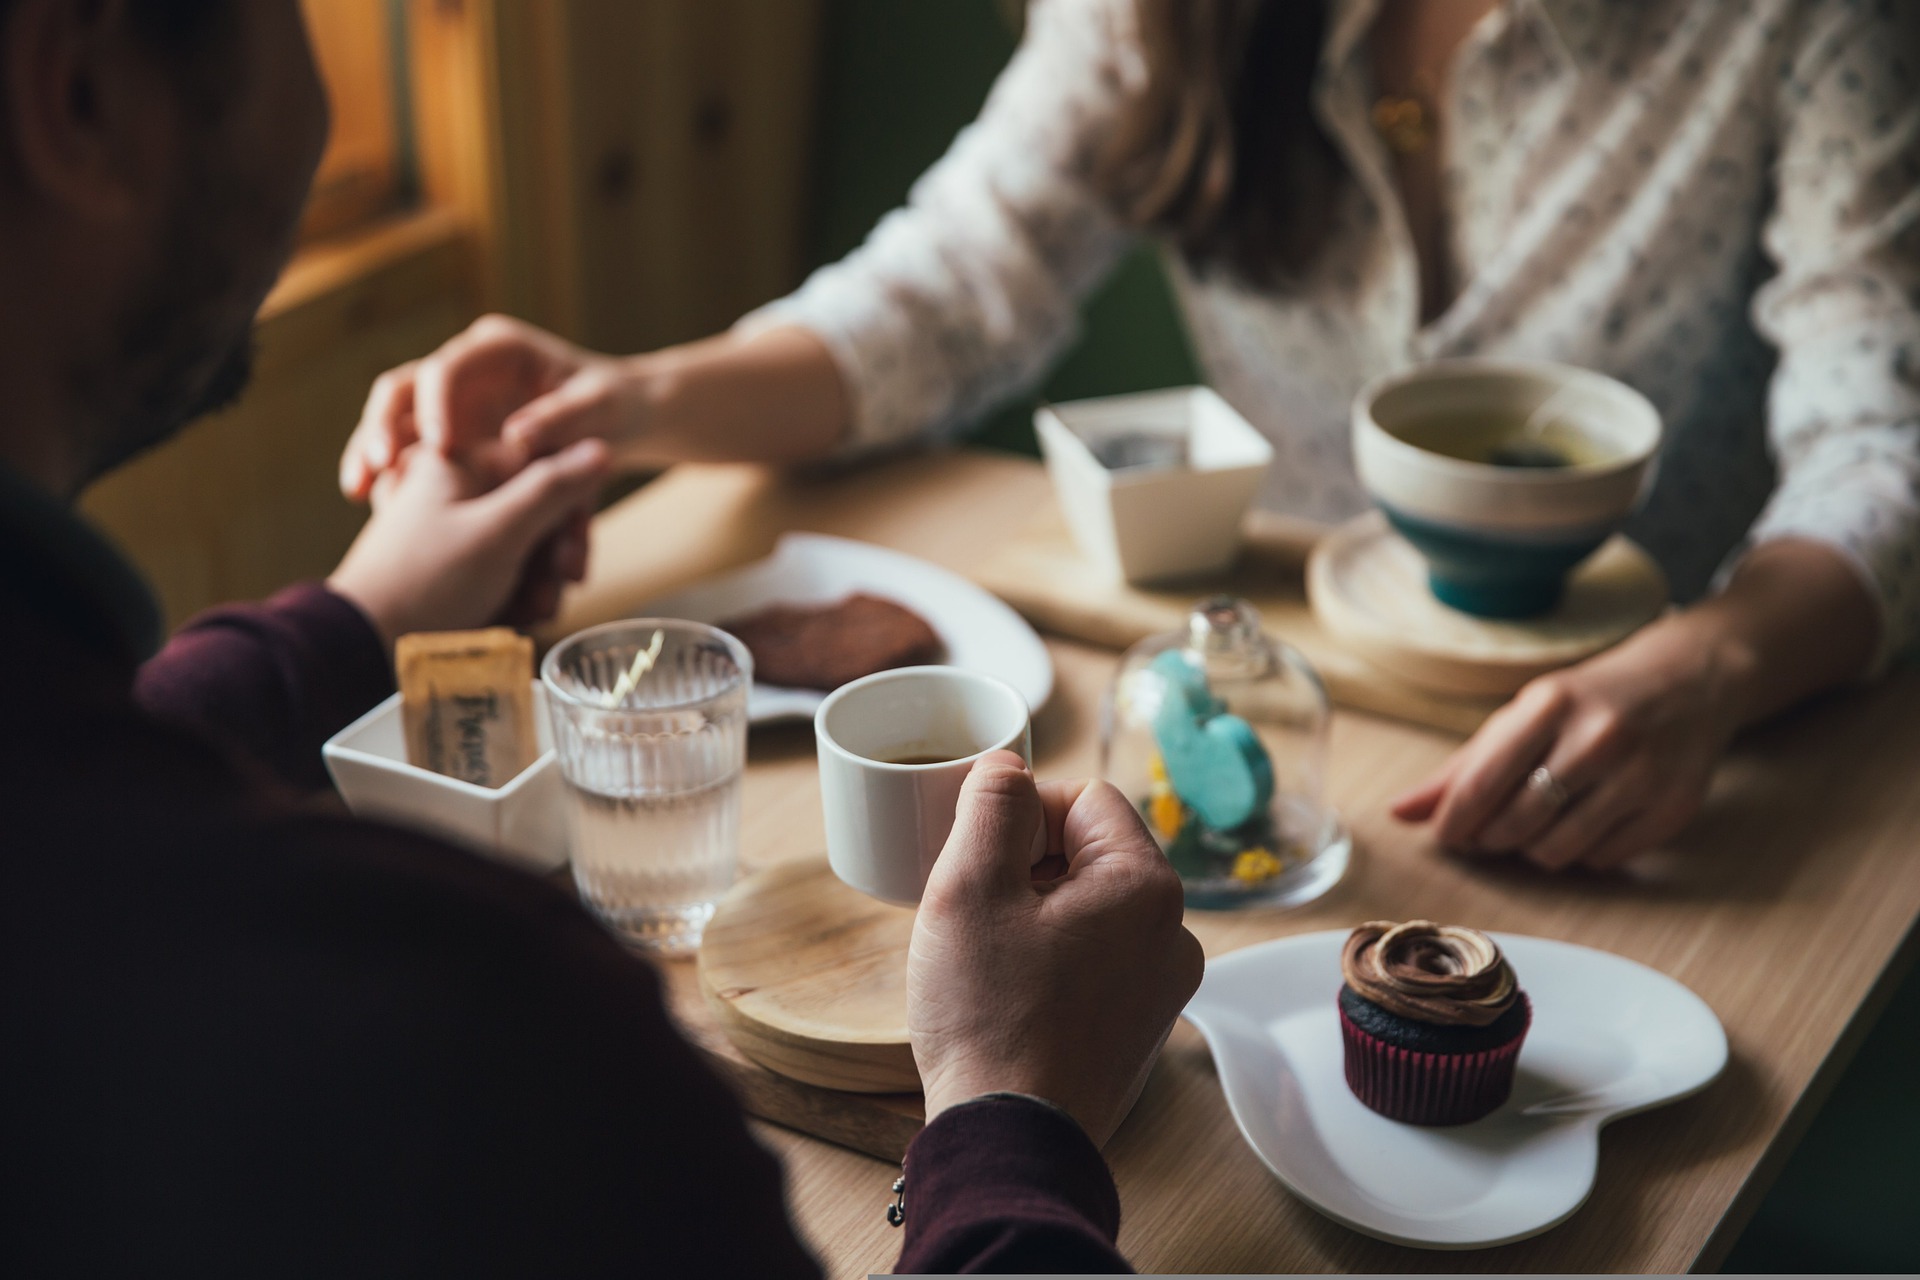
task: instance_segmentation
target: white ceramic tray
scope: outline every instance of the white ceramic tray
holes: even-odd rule
[[[1036,713],[1050,698],[1054,681],[1053,665],[1044,644],[1024,619],[998,599],[964,579],[924,560],[858,541],[811,534],[788,534],[781,539],[771,557],[678,593],[647,602],[633,615],[677,618],[714,624],[778,603],[830,603],[857,591],[890,599],[920,614],[940,637],[945,648],[944,663],[995,676],[1017,689]],[[749,714],[752,723],[811,717],[824,697],[824,693],[756,684],[750,695]]]
[[[1230,1108],[1245,1139],[1288,1189],[1333,1220],[1388,1242],[1435,1249],[1485,1248],[1542,1233],[1573,1215],[1593,1189],[1600,1127],[1613,1119],[1683,1098],[1709,1085],[1727,1062],[1727,1040],[1718,1019],[1700,998],[1668,976],[1612,953],[1539,938],[1495,934],[1534,1006],[1534,1021],[1520,1056],[1514,1095],[1498,1112],[1468,1126],[1425,1128],[1392,1122],[1364,1107],[1346,1086],[1337,1010],[1343,930],[1295,936],[1233,952],[1210,962],[1200,989],[1184,1013],[1209,1043]]]
[[[542,874],[559,869],[569,860],[571,839],[563,798],[563,782],[555,753],[543,686],[536,680],[532,689],[534,717],[540,756],[520,774],[497,789],[477,786],[408,763],[400,694],[394,694],[323,744],[323,759],[348,809],[359,817],[409,827],[462,845],[480,854]]]
[[[1087,562],[1088,571],[1118,582],[1147,583],[1217,572],[1230,563],[1240,542],[1243,519],[1275,456],[1271,443],[1211,388],[1194,387],[1112,396],[1041,407],[1034,416],[1036,432],[1064,519]],[[1116,435],[1146,434],[1185,442],[1186,465],[1111,470],[1096,458],[1093,448]]]

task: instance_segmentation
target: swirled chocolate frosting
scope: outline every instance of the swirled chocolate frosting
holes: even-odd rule
[[[1512,970],[1495,943],[1482,931],[1418,920],[1402,923],[1372,921],[1356,928],[1345,944],[1342,957],[1343,976],[1348,986],[1364,999],[1396,1015],[1429,1024],[1487,1026],[1512,1007],[1519,993]]]

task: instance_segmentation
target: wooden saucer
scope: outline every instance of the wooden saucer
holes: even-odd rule
[[[1572,664],[1612,646],[1661,613],[1668,599],[1664,574],[1647,553],[1624,535],[1616,535],[1573,571],[1560,604],[1549,615],[1513,622],[1475,617],[1442,604],[1429,590],[1425,560],[1374,511],[1338,527],[1316,546],[1308,563],[1307,586],[1312,607],[1323,628],[1348,648],[1385,671],[1428,690],[1453,695],[1503,696],[1513,693],[1535,676]]]
[[[906,1033],[906,958],[915,911],[877,901],[841,883],[822,859],[785,862],[740,882],[720,901],[703,937],[698,963],[702,992],[714,1016],[735,1046],[750,1059],[784,1076],[832,1089],[866,1093],[916,1091],[921,1087]]]

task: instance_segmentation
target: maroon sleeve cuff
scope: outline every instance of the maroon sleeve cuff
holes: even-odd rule
[[[135,697],[150,714],[191,731],[266,766],[284,782],[308,789],[327,785],[320,749],[325,741],[392,691],[394,679],[382,639],[358,607],[319,582],[289,587],[262,605],[228,606],[209,611],[188,622],[138,674]]]
[[[1027,1272],[1112,1274],[1131,1271],[1114,1246],[1121,1211],[1115,1184],[1096,1146],[1070,1117],[1038,1101],[1000,1094],[947,1109],[921,1132],[907,1152],[904,1170],[905,1243],[896,1270],[902,1274]]]

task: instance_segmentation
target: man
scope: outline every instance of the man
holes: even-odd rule
[[[284,259],[324,133],[324,106],[294,0],[0,0],[0,664],[0,822],[0,1169],[0,1273],[811,1275],[816,1268],[784,1217],[778,1168],[665,1017],[655,976],[550,886],[407,833],[303,811],[291,799],[314,775],[320,741],[388,689],[387,646],[396,634],[551,608],[554,577],[581,571],[572,526],[606,465],[598,444],[496,470],[415,451],[389,478],[366,531],[328,585],[299,586],[265,606],[209,614],[148,662],[155,613],[136,576],[69,508],[85,484],[239,389],[253,313]],[[1036,784],[1015,757],[977,767],[916,925],[909,975],[914,1046],[932,1119],[908,1156],[904,1270],[1116,1270],[1117,1197],[1096,1149],[1124,1116],[1200,969],[1199,947],[1181,926],[1178,884],[1123,798],[1101,784]],[[876,1217],[890,1177],[876,1173]]]

